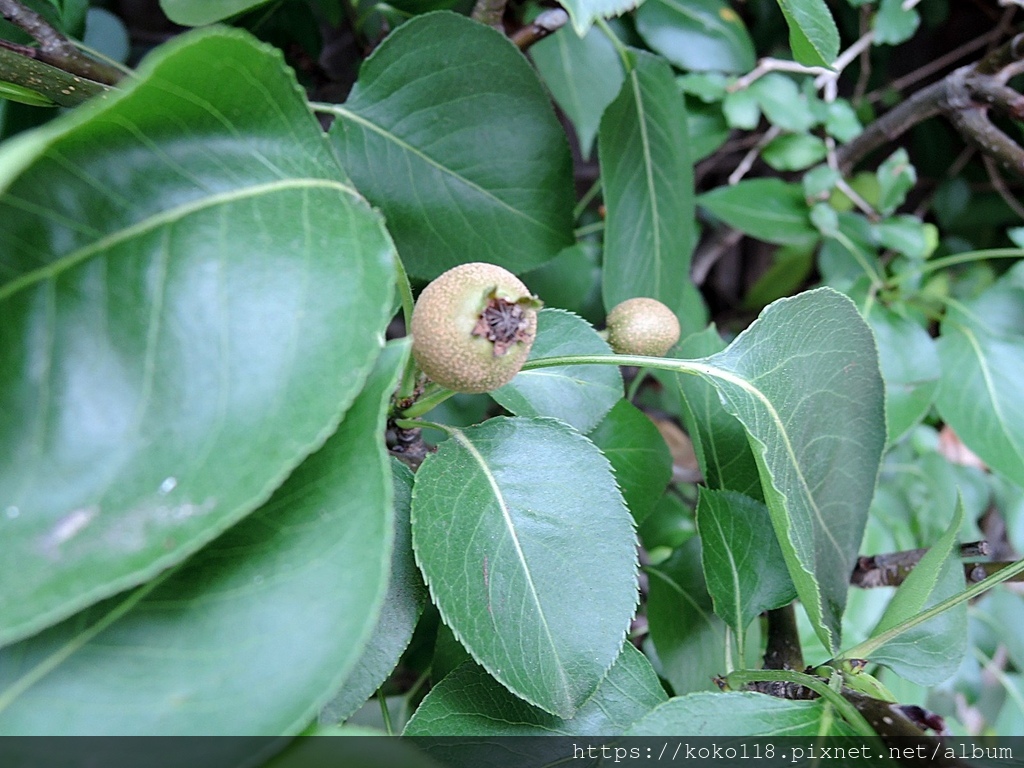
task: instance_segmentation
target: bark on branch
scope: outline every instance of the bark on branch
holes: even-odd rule
[[[28,58],[32,58],[69,73],[104,85],[113,85],[124,75],[116,68],[88,57],[78,50],[72,42],[40,15],[15,0],[0,0],[0,14],[4,19],[23,30],[38,43],[38,47],[17,46],[10,44],[4,46]],[[0,79],[5,79],[1,72]]]
[[[921,90],[871,124],[857,137],[836,152],[841,170],[847,172],[872,151],[897,138],[913,126],[939,114],[944,115],[967,142],[1004,167],[1024,178],[1024,149],[991,122],[988,112],[992,107],[1019,121],[1024,115],[1024,96],[1005,85],[1008,79],[1018,73],[1024,57],[1024,34],[1018,34],[1006,44],[976,63],[958,68],[941,80]]]

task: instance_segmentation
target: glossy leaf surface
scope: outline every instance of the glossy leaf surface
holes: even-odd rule
[[[385,408],[408,350],[406,345],[388,349],[336,433],[295,471],[265,506],[179,567],[141,587],[98,604],[39,635],[0,651],[0,730],[1,734],[122,735],[280,735],[300,732],[359,661],[373,630],[386,589],[392,534],[392,480],[382,440]],[[224,750],[245,749],[245,743],[226,744]]]
[[[0,313],[0,447],[7,458],[0,469],[0,493],[6,512],[0,519],[5,555],[0,562],[0,643],[26,636],[126,587],[138,584],[188,556],[257,507],[298,463],[326,439],[359,389],[380,347],[392,295],[394,251],[381,220],[347,183],[281,56],[242,33],[218,30],[182,36],[152,56],[126,89],[8,145],[0,160]]]

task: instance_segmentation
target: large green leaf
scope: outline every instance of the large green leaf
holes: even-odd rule
[[[991,467],[1019,485],[1024,486],[1024,399],[1021,395],[1020,374],[1024,367],[1024,265],[1018,264],[991,288],[976,299],[959,303],[951,302],[942,326],[942,332],[938,344],[942,375],[936,402],[940,414],[966,444]]]
[[[727,627],[714,611],[711,598],[706,589],[701,564],[701,545],[699,539],[692,538],[676,550],[670,559],[658,565],[647,568],[649,583],[647,610],[650,632],[661,667],[661,673],[678,694],[714,688],[713,678],[728,671],[726,663],[728,644],[726,637]]]
[[[632,727],[627,735],[656,737],[669,736],[815,736],[833,735],[850,736],[853,732],[837,721],[833,712],[819,701],[792,701],[757,693],[740,692],[720,693],[702,692],[671,699],[658,707]],[[732,746],[739,751],[740,743]],[[754,757],[752,748],[748,756]],[[777,751],[775,757],[783,757]]]
[[[851,300],[831,289],[822,288],[774,303],[724,351],[698,362],[698,373],[717,388],[725,408],[745,425],[759,466],[765,498],[796,589],[821,640],[830,651],[838,648],[841,620],[852,571],[861,542],[885,440],[884,393],[873,335]]]
[[[617,369],[608,365],[553,367],[522,371],[508,384],[490,393],[493,398],[512,413],[522,416],[551,416],[562,420],[583,432],[591,431],[623,396],[622,376]],[[611,354],[610,347],[587,322],[566,310],[544,309],[538,315],[537,334],[528,359],[534,359],[576,354]]]
[[[599,152],[605,203],[607,211],[603,263],[603,297],[607,310],[627,299],[640,296],[658,299],[678,314],[682,311],[695,233],[693,175],[687,148],[685,105],[668,64],[659,58],[636,50],[634,67],[628,74],[617,99],[606,109],[599,131]]]
[[[426,601],[426,591],[414,559],[411,546],[410,514],[413,473],[396,459],[391,459],[391,466],[394,490],[394,545],[392,553],[388,589],[377,624],[361,658],[337,694],[320,712],[319,719],[321,723],[342,723],[357,711],[391,674],[409,643]]]
[[[787,183],[779,179],[748,179],[731,186],[722,186],[700,196],[696,202],[719,219],[750,236],[772,243],[811,246],[819,239],[819,234],[810,221],[809,210],[800,185]]]
[[[772,523],[767,509],[762,503],[736,492],[710,490],[704,487],[700,492],[697,514],[697,525],[702,544],[702,562],[708,590],[718,614],[741,638],[750,622],[762,612],[786,605],[797,596],[786,568],[786,564],[772,529]]]
[[[838,55],[840,42],[838,29],[824,0],[777,0],[789,27],[790,35],[790,45],[794,58],[800,63],[810,66],[818,66],[829,67]]]
[[[160,6],[169,19],[180,25],[189,26],[200,26],[217,22],[264,4],[271,0],[160,0]]]
[[[392,481],[381,437],[386,406],[407,353],[406,344],[388,349],[336,433],[297,469],[266,505],[181,566],[141,587],[98,604],[41,634],[0,651],[0,734],[208,734],[263,735],[293,734],[302,730],[357,663],[373,630],[386,589],[392,534]]]
[[[871,660],[888,666],[901,676],[920,685],[936,685],[954,674],[962,662],[967,649],[967,604],[963,602],[902,634],[870,654]],[[963,505],[958,501],[955,513],[943,535],[915,566],[893,597],[871,636],[876,637],[915,615],[965,590],[964,570],[956,543],[963,518]]]
[[[3,557],[0,561],[0,643],[27,636],[102,598],[151,578],[208,542],[262,503],[293,467],[327,438],[360,388],[378,351],[392,295],[394,251],[379,218],[348,185],[281,57],[240,32],[217,30],[183,36],[150,58],[125,90],[70,114],[0,154],[0,298],[0,436]]]
[[[646,0],[635,13],[637,30],[650,47],[681,69],[692,71],[746,72],[754,67],[756,57],[753,43],[740,17],[722,0]]]
[[[357,82],[345,104],[331,109],[337,117],[329,135],[357,189],[382,210],[409,273],[428,279],[459,263],[478,261],[496,263],[518,274],[547,262],[572,241],[573,186],[570,155],[564,132],[532,67],[511,42],[496,30],[453,13],[440,11],[413,18],[389,35],[362,67]]]
[[[621,735],[635,722],[667,698],[649,661],[630,644],[626,642],[620,655],[596,691],[571,719],[562,719],[530,705],[514,696],[477,665],[466,663],[435,686],[421,704],[403,732],[405,736],[532,736],[562,735],[571,736]]]
[[[639,524],[651,513],[672,477],[672,457],[662,435],[651,419],[628,401],[620,399],[607,415],[588,435],[610,461],[618,484],[634,519]]]
[[[571,121],[576,131],[581,153],[585,158],[590,156],[603,112],[619,92],[624,76],[622,64],[613,44],[601,29],[591,28],[581,39],[573,29],[566,27],[530,47],[530,54],[540,74],[558,105]]]
[[[605,458],[587,439],[555,419],[494,418],[481,425],[454,432],[419,468],[413,493],[412,522],[415,554],[443,619],[479,663],[516,695],[558,717],[570,718],[597,687],[619,653],[636,604],[636,551],[632,522]]]

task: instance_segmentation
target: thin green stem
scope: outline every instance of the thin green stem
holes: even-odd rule
[[[377,696],[385,729],[388,736],[393,736],[394,734],[390,713],[386,699],[382,692],[378,689]]]
[[[628,73],[632,71],[634,64],[627,48],[618,37],[603,18],[598,17],[594,22],[608,38],[615,48],[618,53],[623,65],[624,71]]]
[[[598,233],[604,230],[605,226],[605,222],[603,221],[593,222],[593,223],[576,228],[573,233],[577,240],[589,235]]]
[[[457,430],[447,425],[419,420],[405,419],[395,419],[396,426],[403,429],[411,429],[428,428],[440,431],[450,435],[454,434]]]
[[[631,382],[626,394],[626,401],[633,402],[641,386],[647,375],[647,371],[644,369],[639,369]]]
[[[894,627],[841,653],[835,660],[869,658],[876,650],[897,637],[959,604],[974,598],[1000,583],[1010,579],[1019,573],[1024,572],[1024,559],[1021,559],[958,594],[944,600],[932,607],[919,613]]]
[[[600,191],[602,186],[602,182],[599,176],[584,194],[576,205],[573,211],[573,220],[578,221],[580,217]]]
[[[428,390],[415,402],[411,406],[400,412],[399,416],[404,419],[413,419],[425,414],[457,393],[448,389],[439,387],[432,390]]]
[[[790,670],[746,670],[730,673],[725,680],[730,688],[739,689],[749,683],[764,682],[782,682],[803,686],[817,693],[830,704],[861,736],[876,737],[877,733],[858,710],[838,692],[832,689],[828,684],[813,676]]]
[[[896,287],[911,278],[960,264],[991,259],[1014,258],[1024,258],[1024,249],[1016,248],[994,249],[971,251],[937,259],[924,263],[918,271],[910,273],[905,273],[891,277],[887,283],[888,287]]]
[[[679,373],[714,375],[720,371],[700,361],[637,355],[613,354],[611,355],[573,355],[542,358],[527,361],[522,368],[523,371],[548,367],[574,365],[604,365],[633,366],[643,368],[651,368]]]

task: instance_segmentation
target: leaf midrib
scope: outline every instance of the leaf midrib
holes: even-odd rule
[[[101,237],[88,245],[81,247],[38,269],[31,271],[0,288],[0,301],[5,300],[23,289],[56,276],[95,255],[106,251],[121,243],[201,211],[230,203],[284,190],[320,188],[334,189],[357,198],[359,194],[354,188],[332,180],[311,178],[297,178],[270,182],[207,196],[160,212]]]
[[[536,608],[543,629],[555,659],[561,682],[561,687],[568,695],[571,689],[564,665],[560,657],[558,645],[553,636],[531,572],[503,494],[485,459],[461,430],[452,430],[452,436],[463,445],[480,467],[498,503],[500,510],[518,559],[521,564],[531,596]]]

